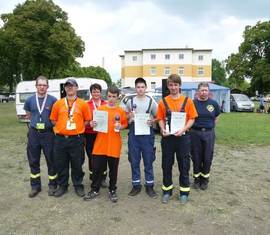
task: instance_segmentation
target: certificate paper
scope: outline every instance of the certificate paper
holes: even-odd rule
[[[135,135],[150,135],[150,128],[147,122],[150,119],[149,114],[145,113],[135,113],[134,119],[135,131]]]
[[[186,121],[186,113],[184,112],[172,112],[171,115],[171,132],[169,133],[174,134],[178,131],[183,129],[185,125]]]
[[[106,133],[108,132],[108,112],[104,111],[94,110],[93,113],[93,121],[96,121],[97,125],[93,128],[94,131]]]

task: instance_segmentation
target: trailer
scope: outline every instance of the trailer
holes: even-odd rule
[[[78,89],[77,96],[87,101],[91,98],[89,89],[92,84],[97,83],[101,85],[102,89],[102,97],[105,98],[107,89],[107,85],[105,81],[103,80],[91,78],[83,78],[67,77],[69,78],[59,79],[55,79],[49,80],[48,94],[52,95],[58,99],[65,97],[66,95],[64,88],[64,85],[67,79],[71,78],[76,80],[78,84]],[[16,91],[16,111],[19,121],[24,122],[29,122],[29,121],[26,116],[25,110],[22,108],[24,108],[24,104],[27,98],[36,93],[36,82],[35,80],[33,81],[23,81],[17,84]]]

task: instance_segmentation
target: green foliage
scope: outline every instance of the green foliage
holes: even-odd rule
[[[11,14],[2,14],[1,18],[4,24],[1,30],[1,34],[0,38],[1,42],[0,54],[1,62],[4,61],[4,64],[1,63],[1,70],[6,67],[6,71],[0,74],[1,80],[18,78],[22,74],[22,80],[31,80],[41,74],[48,76],[50,78],[54,78],[65,68],[74,63],[75,58],[83,55],[84,48],[84,44],[80,37],[76,35],[74,30],[68,21],[67,14],[58,6],[54,4],[52,0],[28,0],[21,4],[17,5]]]
[[[264,22],[258,22],[254,27],[246,26],[243,36],[244,40],[240,45],[238,53],[230,55],[227,60],[226,70],[230,76],[229,79],[236,84],[236,88],[243,82],[245,78],[251,78],[251,89],[254,93],[256,89],[261,93],[265,92],[270,91],[270,21],[266,21]]]
[[[76,77],[87,77],[105,80],[108,86],[112,84],[111,78],[109,74],[104,68],[97,66],[98,67],[93,66],[85,67],[80,67],[79,63],[75,62],[77,63],[74,63],[67,69],[61,72],[60,77],[71,77],[69,76]]]
[[[224,64],[219,61],[216,59],[212,59],[212,82],[213,80],[216,84],[221,85],[225,85],[226,81],[226,71],[224,67]]]

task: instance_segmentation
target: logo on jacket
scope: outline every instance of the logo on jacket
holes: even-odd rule
[[[209,112],[213,112],[214,110],[214,106],[213,105],[209,105],[208,104],[207,109]]]

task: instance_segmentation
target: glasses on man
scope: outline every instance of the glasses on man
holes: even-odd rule
[[[47,87],[49,85],[45,84],[37,84],[38,87]]]

